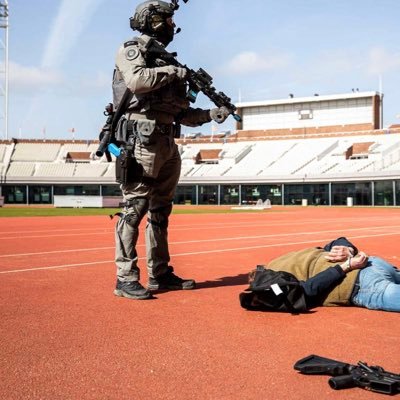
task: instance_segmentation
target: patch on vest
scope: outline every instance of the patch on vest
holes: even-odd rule
[[[125,55],[127,60],[131,61],[135,59],[139,56],[139,52],[140,53],[138,49],[134,47],[129,47],[131,48],[127,48],[126,52],[125,50]]]

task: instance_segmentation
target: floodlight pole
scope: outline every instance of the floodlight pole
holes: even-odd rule
[[[8,19],[9,15],[8,6],[8,0],[0,0],[0,28],[4,30],[4,40],[0,39],[0,50],[4,50],[4,68],[0,71],[2,76],[2,84],[0,88],[1,92],[1,96],[4,96],[3,108],[3,112],[0,117],[4,118],[3,133],[4,138],[8,141],[8,109],[9,101],[8,97],[9,87],[9,81],[8,77],[9,71],[9,53],[8,49],[9,39],[9,26]]]

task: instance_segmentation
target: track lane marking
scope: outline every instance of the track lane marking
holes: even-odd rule
[[[229,223],[222,222],[212,225],[203,225],[199,226],[193,224],[182,227],[181,225],[177,227],[170,226],[169,232],[188,231],[195,230],[224,229],[228,227],[233,228],[243,228],[283,226],[303,226],[309,224],[315,224],[315,220],[308,220],[297,223],[294,221],[283,222],[275,221],[265,221],[265,223],[255,223],[251,221],[247,221],[239,224],[237,223]],[[19,239],[38,238],[60,237],[69,236],[80,236],[87,235],[88,232],[58,234],[22,236],[27,231],[17,231],[11,233],[16,234],[21,233],[18,236],[0,237],[0,240],[8,240]],[[347,218],[343,220],[349,225],[365,221],[370,223],[372,221],[382,221],[382,223],[386,222],[388,218],[378,218],[380,217],[373,218],[364,217],[360,218]],[[99,228],[101,232],[95,229],[89,228],[95,231],[90,235],[102,235],[114,233],[114,228]],[[321,224],[338,223],[342,221],[336,218],[321,221]],[[55,230],[55,232],[67,232],[70,230]],[[399,218],[390,218],[391,221],[395,221]],[[34,232],[48,232],[48,230],[44,231],[31,231]],[[0,231],[0,235],[4,233]]]
[[[183,244],[200,243],[228,241],[241,240],[258,239],[274,237],[286,237],[300,235],[307,235],[320,234],[334,232],[339,232],[335,229],[333,230],[328,230],[297,233],[299,232],[289,233],[275,234],[251,236],[233,237],[224,238],[206,239],[195,240],[189,241],[181,241],[169,242],[169,245]],[[57,250],[53,251],[41,252],[21,253],[0,255],[0,258],[19,257],[41,255],[55,254],[92,251],[97,251],[113,249],[116,247],[114,246],[107,246],[105,247],[89,248],[79,249]],[[387,229],[390,228],[400,228],[400,225],[395,226],[389,225],[391,226],[385,226],[362,228],[353,228],[347,229],[347,232],[354,231]],[[139,243],[136,247],[144,247],[144,244]]]
[[[250,250],[273,247],[291,246],[294,245],[303,244],[318,243],[332,240],[332,238],[326,239],[320,239],[304,241],[284,243],[280,243],[265,245],[243,247],[239,247],[227,249],[219,249],[203,251],[192,252],[171,254],[170,256],[173,257],[191,256],[195,255],[219,253],[230,252],[242,250]],[[86,263],[72,264],[67,264],[55,266],[31,268],[12,270],[4,271],[0,271],[0,275],[3,274],[8,274],[28,272],[46,270],[51,270],[69,268],[76,268],[88,266],[112,263],[114,264],[114,260],[109,260],[105,261],[102,261]],[[386,233],[371,235],[349,236],[349,239],[354,239],[400,235],[400,232],[396,232],[392,233]],[[137,259],[142,260],[146,259],[146,257],[140,257]]]

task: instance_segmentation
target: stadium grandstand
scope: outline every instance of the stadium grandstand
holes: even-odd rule
[[[175,204],[251,205],[269,200],[272,205],[323,205],[400,206],[400,126],[382,128],[382,94],[375,92],[353,92],[346,94],[296,98],[291,95],[286,99],[252,103],[241,103],[237,105],[242,122],[237,124],[236,131],[207,136],[191,134],[177,140],[182,160],[182,172],[175,199]],[[57,206],[114,206],[120,202],[120,190],[114,179],[115,163],[95,156],[98,141],[76,141],[11,139],[0,142],[0,194],[5,204],[53,204]]]

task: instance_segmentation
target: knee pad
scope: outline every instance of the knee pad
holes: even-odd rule
[[[172,208],[172,204],[169,205],[164,207],[162,207],[155,209],[151,209],[149,213],[148,223],[149,223],[162,229],[166,229],[168,228],[169,220],[169,215],[171,214]]]
[[[125,208],[125,212],[118,214],[122,220],[134,228],[138,228],[139,225],[142,219],[148,210],[149,203],[147,199],[143,198],[136,198],[138,199],[129,200],[126,204]]]

